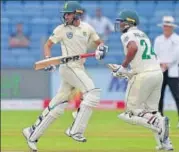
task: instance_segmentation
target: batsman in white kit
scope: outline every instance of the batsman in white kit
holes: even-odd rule
[[[88,75],[85,70],[84,65],[84,60],[78,60],[80,61],[71,62],[61,65],[59,69],[61,82],[60,89],[56,95],[51,101],[48,107],[41,114],[33,125],[23,130],[23,134],[27,141],[28,145],[32,151],[37,151],[37,146],[36,146],[38,139],[42,136],[44,132],[57,118],[63,114],[68,102],[69,97],[71,93],[74,88],[78,88],[83,94],[83,100],[78,111],[77,115],[72,124],[66,131],[66,135],[72,138],[77,141],[82,142],[86,142],[86,138],[84,137],[84,133],[88,123],[93,111],[93,108],[97,106],[100,100],[100,89],[96,88],[92,80]],[[86,53],[88,43],[93,41],[97,47],[95,54],[96,59],[100,60],[104,58],[108,50],[107,46],[103,44],[103,42],[96,33],[94,29],[88,24],[80,21],[80,18],[83,13],[83,10],[78,2],[74,1],[70,1],[65,3],[62,11],[64,23],[56,27],[44,46],[44,52],[45,58],[51,58],[51,48],[53,44],[60,42],[62,51],[62,56],[69,56],[81,54]],[[49,71],[53,71],[56,67],[52,65],[45,68],[45,70]]]
[[[163,79],[162,72],[160,66],[158,62],[150,41],[147,35],[136,27],[139,25],[139,20],[138,16],[136,12],[131,10],[122,10],[116,19],[115,26],[115,30],[122,32],[121,39],[124,48],[125,58],[122,65],[112,65],[114,68],[113,72],[113,76],[120,77],[127,76],[129,73],[134,75],[129,79],[125,97],[126,105],[126,111],[118,115],[118,117],[126,122],[135,125],[139,125],[151,129],[154,133],[157,144],[158,144],[157,149],[160,150],[162,149],[167,150],[173,150],[173,147],[170,141],[169,136],[169,119],[166,117],[162,117],[158,111],[158,106],[161,92],[161,88]],[[130,70],[127,69],[130,64]]]

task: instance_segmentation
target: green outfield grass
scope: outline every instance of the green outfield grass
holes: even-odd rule
[[[95,152],[105,152],[109,151],[112,152],[116,151],[121,152],[155,152],[155,143],[154,138],[152,132],[144,128],[127,124],[117,118],[119,111],[95,111],[86,131],[87,143],[79,143],[68,137],[64,133],[64,132],[72,122],[71,111],[66,111],[66,113],[53,124],[50,127],[45,133],[43,137],[40,139],[38,144],[39,152],[88,152],[86,151]],[[32,124],[40,113],[40,111],[1,111],[1,152],[9,151],[27,152],[29,150],[23,136],[21,132],[23,128],[28,126]],[[166,115],[168,115],[171,121],[171,137],[175,150],[173,151],[179,152],[179,129],[176,128],[177,122],[177,116],[176,112],[167,112]]]

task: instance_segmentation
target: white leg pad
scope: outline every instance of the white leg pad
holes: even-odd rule
[[[137,116],[142,117],[148,120],[149,123],[152,123],[155,119],[155,121],[159,121],[159,120],[162,116],[161,117],[160,113],[156,112],[158,113],[154,114],[151,112],[146,111],[141,109],[136,109],[131,111],[133,115]]]
[[[124,112],[126,113],[123,113],[119,115],[118,116],[118,117],[128,123],[135,125],[139,125],[147,128],[152,130],[156,132],[158,132],[161,130],[157,127],[156,127],[148,122],[148,120],[142,117],[139,117],[134,115],[130,115],[130,113],[128,112]]]
[[[61,102],[56,104],[50,104],[52,103],[49,104],[50,110],[49,114],[53,117],[56,118],[60,117],[58,116],[64,114],[64,111],[68,104],[68,101],[63,101],[65,102]]]
[[[146,119],[148,124],[150,124],[155,127],[159,128],[160,121],[162,117],[160,113],[158,112],[154,112],[156,113],[147,111],[140,109],[136,109],[131,111],[133,113],[131,114],[139,117],[144,118]],[[161,131],[162,130],[158,131],[161,132]]]
[[[157,144],[157,149],[161,149],[162,147],[162,142],[160,140],[159,134],[155,132],[154,133],[154,137]]]
[[[92,90],[90,90],[86,93],[83,96],[83,100],[80,106],[80,107],[79,111],[78,111],[75,119],[70,129],[70,133],[71,135],[78,134],[82,134],[84,133],[87,126],[89,120],[92,114],[92,107],[97,107],[99,103],[100,99],[100,94],[101,90],[96,88]]]
[[[93,107],[97,107],[100,101],[100,94],[101,90],[96,88],[94,89],[89,91],[83,95],[83,99],[82,103],[88,106]]]
[[[92,108],[84,104],[81,104],[80,109],[77,114],[75,119],[72,125],[70,130],[70,134],[73,135],[78,133],[82,134],[84,133],[87,126],[89,120],[92,114],[92,110],[93,112]]]
[[[57,105],[51,106],[49,105],[42,113],[36,121],[34,125],[32,127],[34,130],[30,136],[29,139],[31,141],[35,141],[39,139],[43,134],[45,130],[49,127],[50,124],[54,122],[55,119],[56,121],[56,117],[57,119],[59,115],[63,114],[64,110],[67,105],[67,101],[63,102],[62,102]]]

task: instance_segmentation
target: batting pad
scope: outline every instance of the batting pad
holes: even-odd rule
[[[52,117],[51,115],[47,115],[38,125],[39,126],[35,126],[35,130],[34,131],[29,138],[30,141],[35,141],[39,139],[43,134],[46,129],[48,128],[51,123],[53,123],[56,118]]]
[[[87,106],[88,105],[81,104],[80,109],[78,112],[76,117],[71,127],[70,134],[73,135],[77,133],[81,133],[82,134],[84,133],[87,126],[89,120],[92,114],[92,110],[93,111],[91,107]]]
[[[90,107],[97,107],[100,101],[100,96],[101,90],[97,88],[93,89],[89,91],[83,95],[83,99],[82,103]]]
[[[49,126],[51,124],[57,119],[59,115],[63,114],[64,110],[67,105],[67,102],[65,101],[63,102],[62,102],[56,105],[52,106],[48,106],[42,113],[36,121],[34,125],[35,129],[31,135],[29,139],[30,141],[34,141],[39,139],[43,134],[44,132]]]
[[[119,115],[118,114],[118,118],[122,119],[123,120],[128,123],[135,125],[143,126],[144,127],[152,130],[156,132],[160,132],[160,128],[157,128],[159,127],[152,125],[154,124],[150,124],[146,118],[133,115],[129,115],[131,114],[126,112],[124,113],[123,113]]]
[[[158,134],[159,133],[154,132],[154,137],[158,147],[161,148],[162,146],[162,142],[161,144],[160,138]]]

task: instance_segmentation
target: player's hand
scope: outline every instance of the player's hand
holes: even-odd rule
[[[56,66],[54,65],[50,65],[46,67],[43,69],[46,71],[52,72],[56,70]]]
[[[128,73],[128,72],[127,68],[125,68],[121,65],[119,65],[118,69],[114,70],[112,73],[113,76],[116,77],[122,77]]]
[[[97,60],[105,59],[103,58],[105,57],[107,52],[108,52],[108,46],[104,45],[105,44],[100,44],[97,48],[95,52],[95,56]]]

